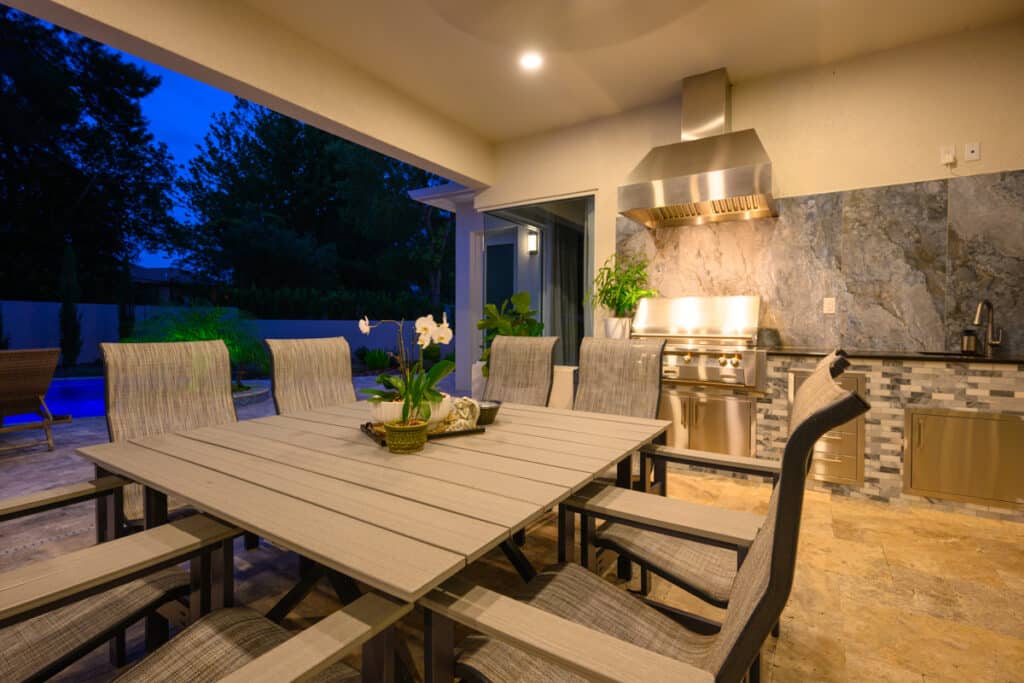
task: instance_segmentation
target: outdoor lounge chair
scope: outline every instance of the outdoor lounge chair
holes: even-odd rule
[[[71,415],[51,415],[44,398],[49,389],[60,354],[58,349],[0,350],[0,434],[33,429],[42,429],[46,435],[44,440],[17,443],[1,447],[1,451],[38,445],[46,443],[51,452],[54,448],[52,425],[71,423]],[[33,422],[3,426],[4,417],[27,413],[37,413],[41,419]]]
[[[231,390],[230,360],[227,348],[222,340],[211,341],[160,343],[100,343],[105,369],[106,413],[110,440],[115,442],[168,432],[185,431],[237,421]],[[143,516],[143,488],[135,483],[124,488],[124,518],[128,527],[141,527]],[[183,502],[171,499],[168,508],[172,511],[186,507]]]
[[[519,337],[499,335],[492,342],[490,352],[490,364],[487,382],[482,399],[546,407],[550,395],[553,377],[554,351],[558,337]]]
[[[349,345],[344,337],[306,339],[267,339],[266,344],[271,354],[272,368],[272,393],[278,414],[286,415],[354,402],[356,398],[352,378],[351,358]]]
[[[573,407],[576,410],[653,419],[657,417],[661,386],[662,357],[665,341],[657,339],[600,339],[588,337],[581,342],[579,366],[579,382]]]
[[[420,602],[428,609],[428,642],[442,642],[452,633],[450,620],[459,621],[490,636],[471,636],[463,644],[456,671],[465,681],[587,681],[579,672],[595,670],[586,660],[600,642],[600,657],[614,665],[617,646],[625,659],[637,655],[636,647],[643,648],[656,663],[684,662],[690,666],[674,679],[738,683],[749,670],[752,681],[760,680],[760,648],[777,622],[788,599],[793,582],[806,475],[815,442],[828,431],[866,412],[870,408],[862,398],[839,387],[827,372],[813,374],[798,391],[793,406],[793,426],[784,453],[780,479],[770,498],[767,516],[754,535],[746,557],[737,574],[721,629],[709,634],[695,632],[649,604],[574,564],[558,565],[539,574],[518,597],[521,603],[536,610],[509,607],[509,599],[484,589],[443,588],[431,593]],[[447,676],[448,662],[436,656],[431,661],[432,673]],[[585,626],[595,635],[588,651],[586,638],[568,622]]]

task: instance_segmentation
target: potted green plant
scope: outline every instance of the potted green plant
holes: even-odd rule
[[[512,295],[499,306],[488,304],[483,308],[484,317],[477,322],[477,328],[484,331],[484,336],[479,368],[483,378],[487,378],[489,371],[490,346],[496,336],[541,336],[544,324],[536,319],[536,311],[530,308],[531,300],[529,292],[523,291]]]
[[[383,373],[376,378],[382,389],[363,389],[362,392],[370,395],[374,421],[384,424],[386,440],[389,450],[396,453],[411,453],[421,450],[425,444],[428,429],[444,420],[451,409],[451,398],[436,389],[437,383],[453,371],[455,364],[448,360],[439,360],[428,371],[423,366],[423,350],[432,344],[449,344],[454,337],[445,315],[441,324],[435,322],[432,315],[417,318],[415,325],[419,358],[413,363],[408,356],[403,333],[405,320],[382,320],[372,325],[367,317],[359,321],[360,331],[368,336],[372,329],[383,324],[393,324],[397,327],[399,375]]]
[[[604,320],[606,338],[628,338],[632,319],[638,303],[641,298],[656,296],[658,291],[647,288],[647,260],[640,257],[630,257],[620,258],[616,255],[611,255],[599,270],[595,278],[593,291],[587,298],[596,306],[600,306],[608,310],[612,315]]]

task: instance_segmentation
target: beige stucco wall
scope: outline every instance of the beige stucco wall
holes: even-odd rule
[[[1024,20],[1012,24],[971,31],[823,67],[808,68],[733,86],[733,129],[756,128],[773,161],[775,195],[783,197],[949,177],[949,171],[939,163],[939,146],[956,145],[958,158],[962,157],[964,142],[981,142],[982,160],[957,164],[953,174],[970,175],[1024,167]],[[497,145],[494,183],[477,196],[476,208],[485,209],[586,192],[595,192],[594,262],[599,265],[615,248],[616,190],[626,174],[650,147],[678,140],[679,102],[674,98],[666,102],[595,121]]]

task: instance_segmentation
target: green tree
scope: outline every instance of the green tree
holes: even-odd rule
[[[416,285],[426,292],[432,286],[419,254],[408,246],[435,242],[436,224],[425,225],[423,207],[407,197],[408,190],[437,181],[436,177],[311,126],[237,98],[233,110],[214,116],[198,155],[190,161],[178,188],[192,218],[176,235],[175,247],[183,262],[210,278],[244,288],[298,288],[364,290],[402,292]]]
[[[69,241],[65,246],[62,263],[59,288],[61,301],[59,313],[61,360],[63,367],[75,366],[82,347],[81,328],[81,317],[76,305],[80,299],[80,290],[77,272],[77,264],[74,249]]]
[[[139,102],[159,85],[160,79],[123,60],[119,54],[95,42],[0,5],[0,158],[0,291],[11,298],[44,299],[56,297],[61,260],[54,255],[68,238],[73,239],[81,267],[81,289],[85,300],[113,301],[119,264],[134,257],[141,246],[157,246],[176,224],[171,214],[174,167],[166,146],[153,140]]]

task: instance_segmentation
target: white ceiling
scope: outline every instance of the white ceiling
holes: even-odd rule
[[[1023,0],[361,0],[243,0],[263,14],[337,53],[340,57],[491,141],[500,141],[626,110],[677,95],[681,78],[725,65],[734,83],[806,65],[823,64],[990,24],[1024,13]],[[547,62],[538,73],[523,73],[516,64],[519,53],[526,48],[540,49]]]

